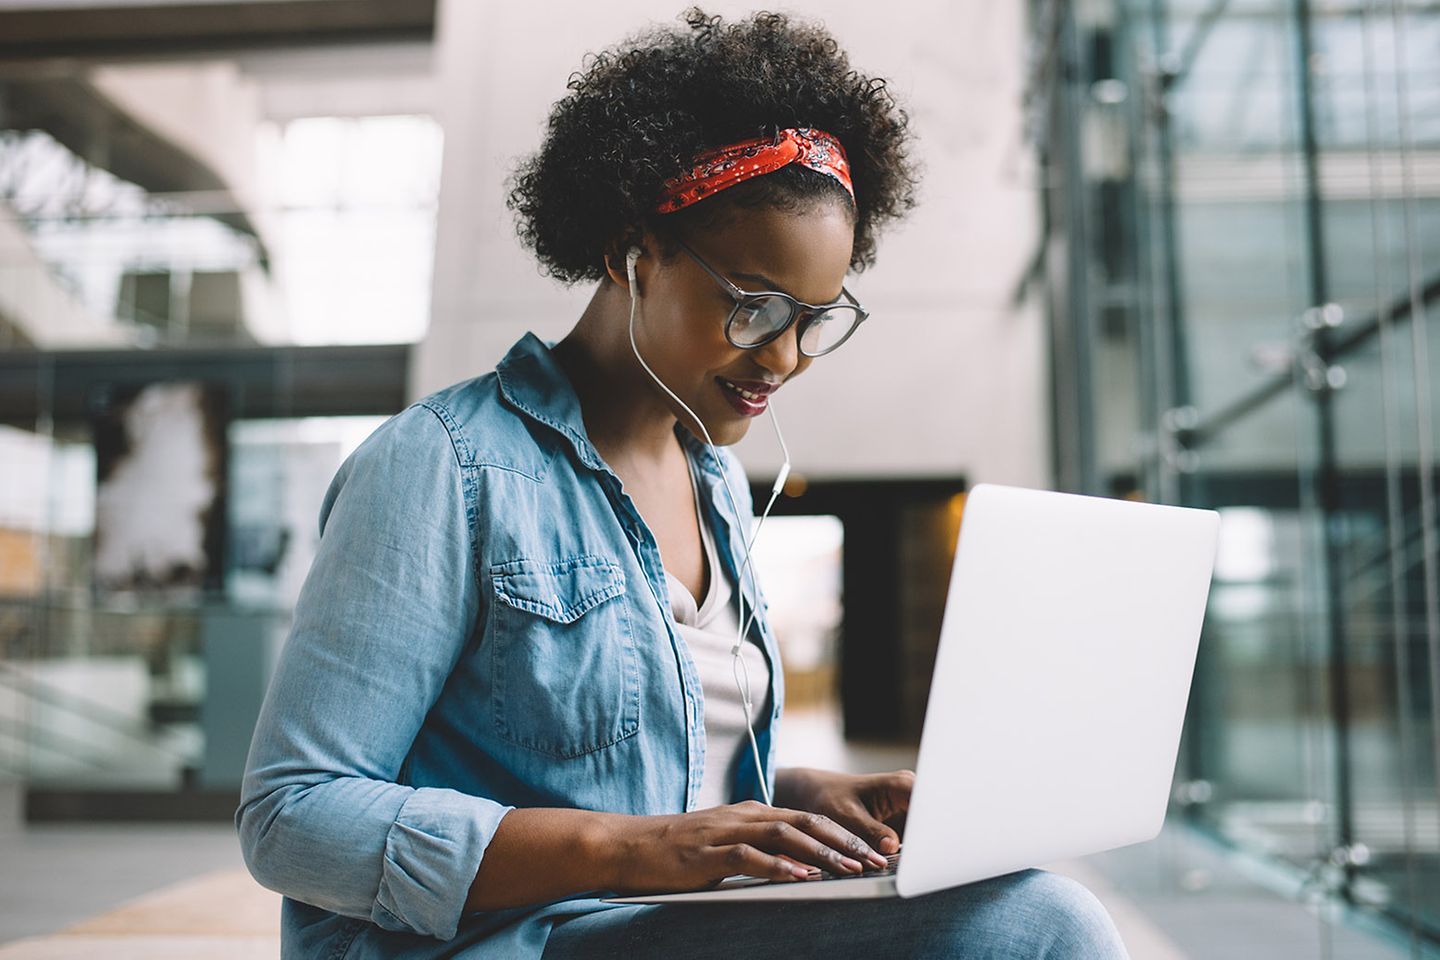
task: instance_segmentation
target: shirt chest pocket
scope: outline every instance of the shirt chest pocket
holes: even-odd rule
[[[488,638],[492,658],[493,714],[497,735],[510,742],[553,757],[573,758],[610,746],[638,732],[640,700],[638,655],[629,617],[624,573],[616,563],[600,557],[585,555],[559,561],[519,559],[491,567],[493,590]]]

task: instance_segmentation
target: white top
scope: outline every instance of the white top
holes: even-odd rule
[[[715,544],[709,526],[702,520],[700,529],[709,576],[708,591],[699,605],[685,586],[666,571],[673,617],[695,665],[703,691],[706,750],[703,777],[695,803],[696,810],[729,803],[735,764],[742,752],[750,749],[732,651],[736,638],[739,614],[733,591],[718,562]],[[751,723],[759,723],[765,709],[770,676],[763,652],[754,642],[745,642],[740,653],[748,670],[752,704]],[[696,492],[697,516],[705,517]]]

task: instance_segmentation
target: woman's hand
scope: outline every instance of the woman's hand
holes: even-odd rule
[[[858,836],[823,814],[768,806],[754,800],[675,815],[614,817],[607,820],[611,835],[609,841],[615,851],[615,874],[610,889],[620,893],[645,893],[704,889],[731,875],[742,874],[773,880],[799,879],[808,873],[808,864],[838,875],[885,867],[886,860]]]
[[[787,806],[825,815],[863,838],[875,849],[884,854],[894,853],[900,849],[900,836],[895,828],[902,829],[914,781],[914,773],[910,770],[864,775],[854,775],[810,768],[787,768],[777,771],[776,801]]]

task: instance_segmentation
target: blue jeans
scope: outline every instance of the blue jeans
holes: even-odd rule
[[[626,960],[684,957],[694,960],[832,960],[837,957],[983,960],[1128,960],[1128,955],[1109,914],[1085,887],[1057,874],[1031,870],[908,899],[806,901],[737,904],[645,905],[588,914],[555,925],[544,952],[544,960],[617,957]]]

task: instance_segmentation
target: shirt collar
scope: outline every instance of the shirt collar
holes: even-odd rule
[[[722,478],[723,466],[712,452],[709,446],[677,421],[675,432],[682,445],[710,480],[711,487]]]
[[[549,346],[534,334],[528,332],[514,344],[496,368],[500,391],[505,400],[519,411],[557,431],[569,441],[580,460],[593,470],[608,469],[586,434],[579,400],[570,381],[554,357]]]
[[[608,469],[588,438],[578,397],[569,379],[554,357],[550,346],[532,332],[527,332],[507,353],[496,368],[501,393],[510,404],[523,413],[557,431],[570,442],[583,463],[595,470]],[[675,431],[682,444],[713,485],[721,479],[724,467],[706,444],[677,421]]]
[[[550,346],[532,333],[527,333],[508,352],[496,367],[500,392],[506,401],[522,413],[558,432],[571,444],[581,461],[593,470],[610,472],[586,434],[579,400],[570,381],[553,356]],[[726,466],[705,443],[677,422],[676,433],[684,447],[705,477],[710,501],[731,539],[730,559],[735,569],[739,569],[737,538],[745,536],[729,506],[728,497],[723,487]],[[747,585],[743,590],[748,601],[753,599]]]

